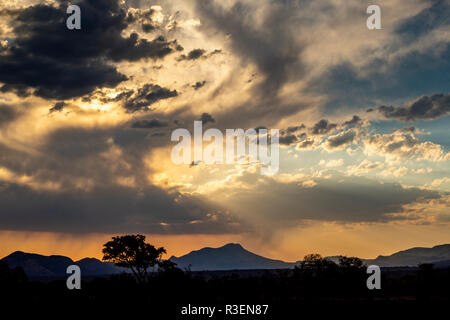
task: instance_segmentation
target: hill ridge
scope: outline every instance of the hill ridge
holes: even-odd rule
[[[202,271],[260,269],[284,269],[291,268],[302,261],[290,262],[268,258],[245,249],[240,243],[229,243],[219,247],[206,247],[192,251],[179,257],[172,256],[169,260],[177,263],[180,268],[195,271]],[[21,266],[29,277],[59,277],[66,276],[66,269],[68,265],[75,264],[79,265],[84,276],[104,275],[124,272],[126,269],[120,268],[109,262],[104,262],[96,258],[86,257],[75,261],[68,257],[61,255],[46,255],[35,253],[29,253],[17,250],[1,259],[7,261],[11,267]],[[421,263],[435,263],[437,267],[449,265],[450,257],[450,244],[442,244],[431,247],[415,247],[399,251],[387,256],[380,255],[374,259],[361,259],[367,264],[374,264],[383,267],[397,267],[416,266]],[[326,257],[332,259],[340,255]]]

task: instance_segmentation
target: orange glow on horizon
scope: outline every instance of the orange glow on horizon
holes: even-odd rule
[[[441,244],[450,243],[450,235],[447,227],[393,224],[351,225],[346,226],[330,223],[317,223],[301,228],[294,228],[283,231],[263,240],[243,235],[147,235],[147,240],[154,245],[164,247],[167,251],[166,259],[172,256],[180,256],[205,247],[219,247],[231,242],[242,244],[245,249],[268,258],[294,262],[300,260],[308,253],[319,253],[323,256],[339,255],[356,256],[362,258],[374,258],[380,255],[386,255],[413,247],[430,247]],[[0,231],[0,258],[6,256],[15,251],[21,251],[46,255],[62,255],[70,257],[75,261],[87,257],[102,258],[102,245],[114,235],[98,234],[74,235],[44,232]]]

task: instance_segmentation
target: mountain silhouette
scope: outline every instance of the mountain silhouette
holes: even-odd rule
[[[416,266],[422,263],[435,263],[436,266],[445,265],[445,261],[450,259],[450,244],[445,244],[441,245],[438,245],[431,248],[417,247],[398,252],[393,254],[389,256],[385,256],[379,255],[376,259],[370,260],[364,260],[368,264],[373,264],[384,267],[405,266]]]
[[[240,270],[271,269],[283,269],[292,268],[301,261],[291,263],[267,258],[253,253],[243,248],[240,244],[231,243],[218,248],[212,248],[208,247],[194,251],[180,257],[170,257],[171,261],[177,263],[179,268],[197,271]],[[57,255],[46,256],[38,254],[16,251],[0,260],[6,260],[11,268],[22,267],[29,278],[35,278],[45,277],[52,278],[67,277],[66,271],[67,267],[74,264],[80,266],[82,276],[99,276],[126,272],[126,269],[120,268],[109,262],[103,262],[94,258],[86,258],[76,261],[65,256]],[[398,252],[388,256],[379,256],[375,259],[366,259],[362,261],[368,265],[373,264],[383,267],[404,267],[411,266],[416,267],[422,263],[433,263],[436,268],[447,268],[450,264],[450,243],[429,248],[418,247]],[[326,257],[333,261],[338,262],[339,256]]]
[[[193,251],[186,255],[179,257],[171,257],[170,261],[177,263],[178,267],[184,269],[188,268],[193,271],[202,271],[227,270],[260,269],[277,269],[292,268],[295,263],[289,263],[278,260],[269,259],[253,253],[245,249],[239,244],[231,243],[218,248],[212,248],[208,247],[195,251]]]
[[[111,262],[103,262],[97,259],[93,258],[85,258],[75,262],[75,264],[79,266],[82,271],[84,275],[94,276],[95,275],[102,275],[113,274],[117,273],[126,272],[125,268],[118,267]]]
[[[12,268],[19,266],[21,266],[29,277],[67,277],[66,270],[69,265],[77,265],[80,267],[83,276],[105,275],[123,272],[124,269],[117,267],[112,263],[108,262],[103,262],[94,258],[86,258],[78,261],[74,261],[66,256],[56,255],[47,256],[38,254],[28,253],[17,251],[1,259],[8,262],[8,265]]]

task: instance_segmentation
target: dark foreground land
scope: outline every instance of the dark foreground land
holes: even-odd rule
[[[3,265],[0,274],[1,305],[3,310],[10,308],[18,312],[25,310],[36,312],[40,310],[61,310],[82,316],[93,311],[102,318],[120,313],[135,314],[144,314],[143,319],[293,319],[311,318],[311,314],[320,320],[326,316],[335,316],[349,318],[362,318],[376,316],[389,319],[395,314],[403,318],[423,312],[429,313],[440,309],[445,311],[439,318],[448,318],[450,298],[450,269],[435,269],[431,266],[407,269],[382,269],[381,290],[368,290],[366,283],[368,276],[363,268],[321,266],[310,268],[297,268],[293,270],[205,272],[186,272],[176,268],[153,274],[145,284],[138,284],[130,274],[123,274],[82,280],[82,290],[67,290],[65,279],[41,281],[29,280],[20,269],[7,269]],[[260,311],[258,305],[268,305],[266,314],[226,314],[226,305],[250,305],[250,310]],[[193,307],[216,307],[215,315],[182,315],[182,309],[190,305],[192,311]],[[89,319],[95,313],[89,313]]]

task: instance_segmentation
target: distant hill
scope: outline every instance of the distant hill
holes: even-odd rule
[[[218,248],[211,248],[207,247],[190,253],[180,257],[171,257],[170,260],[177,263],[178,267],[185,269],[189,268],[193,271],[249,270],[278,269],[285,269],[292,268],[301,261],[291,263],[267,258],[253,253],[245,249],[239,244],[231,243]],[[127,271],[108,262],[103,262],[94,258],[86,258],[76,261],[64,256],[58,255],[47,256],[17,251],[4,258],[12,268],[22,266],[26,274],[32,278],[53,277],[66,277],[67,266],[74,264],[79,265],[83,276],[96,276],[120,273]],[[368,265],[373,264],[383,267],[405,267],[410,266],[414,267],[422,263],[433,263],[436,268],[450,268],[450,243],[429,248],[413,248],[395,253],[388,256],[379,256],[375,259],[362,261]],[[340,256],[327,257],[336,262]]]
[[[417,247],[402,251],[398,252],[388,256],[384,256],[380,255],[376,259],[370,260],[365,260],[366,264],[373,264],[378,265],[383,267],[406,266],[416,266],[422,263],[435,263],[437,267],[446,265],[446,260],[450,260],[450,244],[445,244],[443,245],[438,245],[431,248]]]
[[[21,266],[29,277],[63,277],[67,276],[66,271],[67,267],[74,264],[80,266],[83,276],[105,275],[123,272],[124,269],[117,267],[112,263],[107,262],[103,262],[97,259],[91,258],[86,258],[78,261],[74,261],[68,257],[57,255],[46,256],[38,254],[28,253],[17,251],[0,260],[6,260],[11,268]]]
[[[206,271],[222,270],[267,269],[277,269],[292,268],[295,263],[289,263],[278,260],[269,259],[253,253],[245,249],[239,244],[231,243],[218,248],[211,248],[207,247],[196,251],[193,251],[186,255],[179,257],[171,257],[170,260],[177,263],[178,267],[184,269],[189,268],[193,271]]]
[[[176,263],[183,269],[189,268],[193,271],[237,270],[250,269],[279,269],[292,268],[301,261],[293,263],[270,259],[257,255],[246,250],[239,244],[228,244],[219,248],[204,248],[180,257],[173,257],[169,259]],[[398,252],[388,256],[379,256],[375,259],[367,259],[362,261],[368,265],[373,264],[383,267],[390,267],[417,266],[422,263],[434,263],[436,268],[445,268],[450,266],[450,243],[429,248],[414,248]],[[337,263],[340,256],[332,256],[327,258]]]
[[[126,272],[125,268],[121,268],[114,265],[114,263],[108,262],[103,262],[97,259],[93,258],[85,258],[75,262],[76,265],[80,266],[81,269],[84,275],[92,276],[99,275],[105,275]]]

